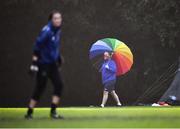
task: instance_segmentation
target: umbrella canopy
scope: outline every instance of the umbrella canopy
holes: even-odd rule
[[[97,68],[101,67],[101,66],[103,62],[103,56],[104,52],[107,52],[112,53],[112,58],[115,62],[117,67],[117,76],[122,75],[129,71],[133,63],[133,56],[131,51],[128,47],[127,45],[120,41],[116,39],[112,38],[107,38],[99,40],[92,45],[90,49],[89,58],[93,61],[93,65],[99,67]]]

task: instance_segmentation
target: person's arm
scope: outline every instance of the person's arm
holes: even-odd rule
[[[99,68],[99,72],[102,72],[102,70],[104,66],[104,64],[101,64],[103,65]]]
[[[34,45],[33,54],[36,54],[34,55],[38,56],[39,51],[43,45],[48,39],[49,33],[49,27],[47,26],[45,26],[41,31],[38,36],[36,40]]]
[[[99,72],[102,72],[102,66],[99,70]]]
[[[40,50],[45,42],[47,41],[45,40],[48,40],[49,29],[46,25],[41,31],[39,34],[39,35],[36,40],[34,44],[33,50],[32,61],[37,61],[40,57]]]
[[[38,65],[38,63],[37,63],[40,57],[40,50],[42,46],[48,38],[48,28],[46,27],[44,27],[37,38],[35,43],[33,47],[33,49],[32,62],[30,66],[30,70],[29,72],[31,75],[38,71],[39,70]]]

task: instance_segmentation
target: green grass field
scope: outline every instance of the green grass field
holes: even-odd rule
[[[95,128],[93,127],[102,128],[108,127],[110,128],[125,127],[132,128],[130,127],[147,128],[145,127],[151,128],[155,128],[159,127],[163,128],[174,127],[180,127],[180,107],[130,107],[114,108],[108,107],[110,108],[97,108],[86,107],[82,108],[59,108],[58,111],[66,118],[63,120],[53,120],[49,118],[49,109],[47,108],[37,108],[34,113],[34,119],[30,120],[25,120],[24,117],[26,110],[25,108],[0,108],[0,127],[18,127],[16,128],[25,127],[33,127],[52,128],[56,127],[69,128],[82,128],[80,127]]]

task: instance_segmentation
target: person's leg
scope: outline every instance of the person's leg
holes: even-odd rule
[[[121,104],[118,96],[115,91],[114,89],[112,92],[111,90],[111,94],[116,102],[118,106],[121,106]]]
[[[35,89],[33,93],[32,98],[30,100],[28,107],[27,114],[24,116],[27,118],[32,118],[33,110],[37,103],[40,98],[40,97],[42,94],[46,86],[47,78],[46,72],[41,70],[37,73],[36,82],[36,84]]]
[[[56,109],[59,103],[60,99],[60,97],[55,95],[52,96],[51,108],[51,112],[52,114],[56,112]]]
[[[49,76],[51,80],[54,87],[54,91],[52,96],[51,111],[50,111],[52,119],[53,118],[63,118],[61,117],[57,114],[56,109],[58,107],[60,100],[60,99],[62,92],[63,84],[60,74],[58,70],[58,67],[56,65],[52,65],[51,72],[50,71],[50,76]]]
[[[101,107],[104,107],[107,101],[108,97],[108,91],[104,90],[103,95],[103,97]]]
[[[29,103],[28,110],[27,109],[27,114],[24,116],[27,118],[32,118],[33,110],[37,103],[37,101],[33,99],[31,99]]]
[[[52,98],[52,103],[58,105],[60,101],[60,97],[56,95],[53,95]]]

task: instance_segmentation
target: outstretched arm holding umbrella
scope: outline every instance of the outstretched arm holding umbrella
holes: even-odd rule
[[[110,93],[113,97],[115,100],[117,104],[117,106],[121,106],[121,104],[118,96],[115,91],[116,76],[116,72],[117,70],[115,62],[112,60],[110,54],[107,52],[105,52],[104,55],[104,64],[103,62],[101,70],[102,76],[102,81],[104,88],[103,97],[101,107],[104,107],[106,103],[108,98],[108,94]]]

